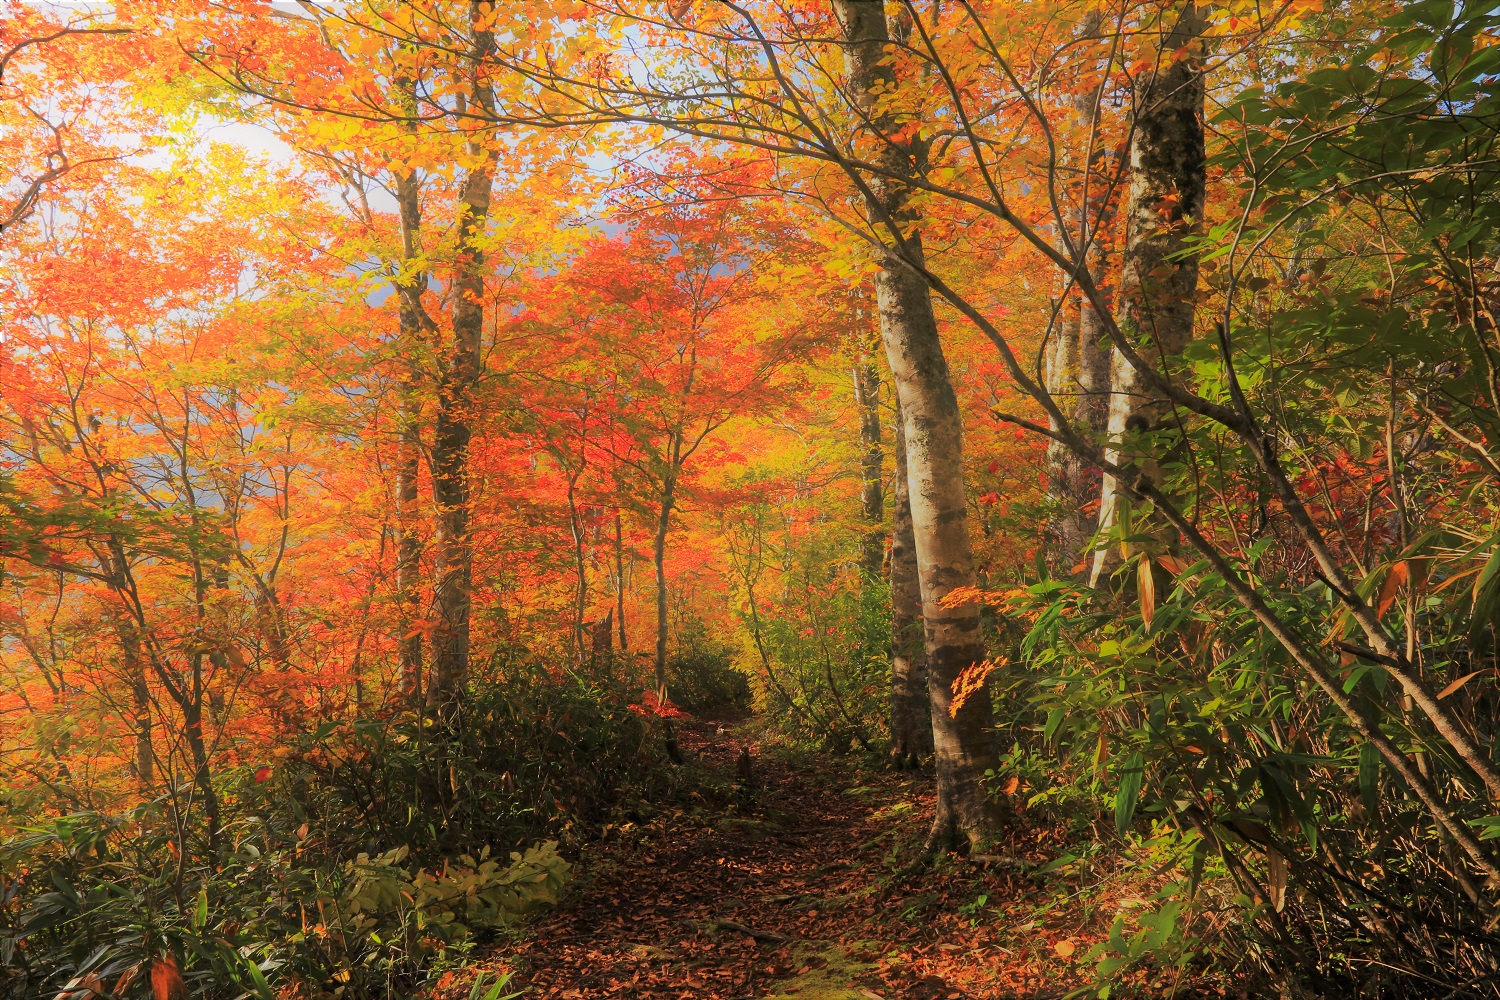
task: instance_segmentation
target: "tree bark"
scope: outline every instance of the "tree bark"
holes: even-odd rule
[[[569,520],[573,541],[574,566],[576,579],[573,628],[576,662],[581,663],[585,660],[585,617],[588,599],[587,563],[584,530],[581,513],[577,501],[577,479],[582,470],[577,473],[570,472],[568,476],[567,499],[569,510]]]
[[[472,435],[472,392],[480,373],[483,321],[485,261],[479,240],[486,230],[497,152],[475,140],[468,151],[479,161],[465,176],[457,209],[458,237],[451,350],[440,375],[432,460],[435,505],[437,509],[437,576],[433,593],[437,618],[427,696],[428,711],[447,715],[461,698],[469,666],[472,547],[470,520],[469,446]],[[473,43],[471,100],[493,113],[493,89],[480,77],[480,64],[493,45],[492,33],[477,28],[491,5],[477,2],[470,4]]]
[[[397,455],[396,589],[399,636],[398,641],[399,691],[403,701],[413,705],[421,698],[422,636],[414,627],[419,614],[421,542],[418,526],[418,480],[420,472],[420,412],[416,395],[416,366],[408,353],[422,340],[426,315],[419,300],[426,285],[426,272],[407,273],[420,251],[420,183],[414,171],[398,178],[397,188],[403,249],[403,272],[396,284],[399,301],[399,332],[402,358]]]
[[[675,499],[675,484],[669,480],[660,499],[660,505],[653,545],[653,557],[656,615],[656,637],[654,666],[658,695],[664,702],[667,697],[668,602],[668,588],[664,564],[671,514]]]
[[[864,526],[859,561],[862,574],[866,580],[880,579],[886,538],[884,531],[883,451],[879,404],[881,377],[872,352],[879,347],[877,331],[863,348],[853,374],[856,403],[860,422],[861,466],[861,510]]]
[[[1046,360],[1045,386],[1080,434],[1097,440],[1107,428],[1111,356],[1102,338],[1104,324],[1089,302],[1074,302],[1054,335]],[[1088,543],[1098,523],[1098,512],[1089,513],[1092,503],[1101,497],[1103,486],[1098,470],[1055,439],[1048,443],[1046,458],[1048,496],[1051,513],[1046,529],[1047,561],[1055,576],[1079,577],[1086,568]],[[1104,268],[1090,263],[1095,284],[1102,284]],[[1049,421],[1050,430],[1060,430],[1055,421]]]
[[[1130,180],[1126,204],[1126,238],[1122,254],[1119,296],[1121,333],[1137,342],[1140,355],[1162,367],[1165,359],[1181,352],[1192,338],[1198,263],[1192,254],[1183,255],[1189,237],[1200,229],[1205,196],[1204,67],[1194,43],[1205,27],[1195,4],[1187,3],[1161,15],[1156,69],[1139,94],[1130,145]],[[1169,429],[1174,419],[1174,407],[1164,395],[1152,389],[1117,347],[1112,358],[1106,456],[1108,463],[1137,465],[1143,484],[1160,489],[1163,478],[1159,440],[1141,447],[1130,440]],[[1119,490],[1113,476],[1105,474],[1101,489],[1100,528],[1107,531],[1118,519]],[[1095,585],[1111,568],[1110,548],[1096,551],[1090,582]],[[1176,534],[1162,522],[1157,528],[1168,546]]]
[[[951,715],[952,685],[960,673],[984,658],[978,606],[970,602],[947,608],[943,601],[954,588],[974,586],[976,578],[967,526],[962,445],[962,419],[938,336],[929,287],[916,267],[924,264],[916,214],[908,207],[909,187],[892,177],[915,176],[922,142],[897,140],[897,124],[875,108],[874,93],[895,86],[894,71],[885,57],[890,35],[882,3],[834,0],[843,31],[850,90],[877,135],[877,156],[887,174],[867,179],[866,209],[873,223],[887,228],[895,249],[881,252],[876,282],[880,327],[903,416],[913,533],[922,598],[938,792],[936,816],[928,840],[931,847],[942,848],[966,839],[970,846],[983,847],[996,833],[998,813],[984,786],[984,773],[997,767],[988,691],[979,692]]]
[[[221,837],[221,825],[220,803],[213,782],[202,723],[204,699],[202,653],[196,652],[188,655],[190,670],[188,697],[179,699],[179,705],[184,717],[184,732],[194,768],[194,780],[202,800],[208,836],[210,858],[217,860]]]
[[[1069,274],[1065,282],[1065,313],[1046,356],[1045,386],[1079,433],[1098,440],[1108,427],[1111,355],[1105,335],[1105,320],[1075,288],[1075,275]],[[1101,496],[1102,482],[1098,469],[1057,440],[1050,440],[1047,453],[1048,494],[1052,512],[1047,531],[1047,558],[1055,576],[1081,577],[1087,562],[1086,548],[1098,522],[1097,510],[1090,517],[1090,503]],[[1105,289],[1108,260],[1102,237],[1107,227],[1108,185],[1094,173],[1095,151],[1092,146],[1097,120],[1099,92],[1090,90],[1079,93],[1072,102],[1079,119],[1079,128],[1089,139],[1082,165],[1083,180],[1072,197],[1073,239],[1083,258],[1079,266],[1098,288]],[[1079,29],[1083,37],[1097,32],[1101,17],[1094,12]],[[1049,418],[1052,430],[1059,430],[1055,419]]]
[[[118,629],[122,646],[125,671],[131,689],[134,714],[132,721],[135,732],[135,770],[142,789],[149,792],[154,782],[153,724],[150,694],[139,635],[132,620],[121,620]]]
[[[665,572],[665,555],[671,515],[675,501],[676,480],[674,473],[669,475],[664,485],[653,548],[653,561],[655,577],[656,623],[655,674],[658,700],[664,705],[668,700],[667,655],[668,639],[668,590]],[[665,749],[672,763],[681,764],[685,761],[675,733],[675,727],[671,718],[663,716]],[[675,468],[680,449],[680,432],[674,438],[671,452]]]
[[[898,768],[913,765],[933,752],[933,734],[928,695],[921,596],[912,522],[905,442],[901,414],[898,406],[895,428],[895,471],[891,552],[892,658],[890,713],[893,765]]]
[[[153,725],[151,697],[146,671],[147,663],[142,644],[142,634],[136,614],[140,607],[134,598],[133,582],[122,539],[111,533],[103,562],[108,575],[108,585],[120,602],[123,609],[116,621],[116,630],[121,643],[123,664],[132,695],[133,711],[132,723],[135,734],[135,768],[143,791],[150,791],[154,782],[154,769]],[[67,687],[64,679],[54,690],[58,693],[66,693]]]
[[[622,519],[620,512],[616,510],[614,519],[615,537],[615,572],[616,580],[615,613],[619,644],[622,654],[628,652],[628,645],[625,621],[625,573]]]

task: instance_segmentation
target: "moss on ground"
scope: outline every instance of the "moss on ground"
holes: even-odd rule
[[[874,964],[851,957],[879,946],[872,943],[855,943],[847,946],[829,942],[807,942],[798,945],[794,952],[799,964],[805,967],[799,974],[776,982],[767,987],[771,992],[764,994],[764,1000],[867,1000],[872,994],[857,983],[874,969]]]

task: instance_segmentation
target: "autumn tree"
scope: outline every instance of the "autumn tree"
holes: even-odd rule
[[[1121,258],[1119,326],[1148,358],[1167,358],[1179,355],[1193,336],[1198,272],[1197,259],[1191,253],[1191,238],[1202,223],[1205,204],[1204,85],[1203,55],[1194,48],[1205,26],[1198,8],[1190,3],[1161,11],[1155,29],[1162,37],[1155,51],[1157,63],[1140,89],[1130,128],[1130,169],[1124,209],[1126,232]],[[1174,409],[1172,401],[1139,374],[1124,351],[1117,349],[1112,358],[1105,461],[1111,465],[1134,461],[1127,454],[1129,438],[1170,435]],[[1116,479],[1108,473],[1103,477],[1099,529],[1107,533],[1118,521]],[[1169,459],[1158,441],[1144,448],[1143,482],[1164,486],[1159,466]],[[1096,584],[1108,565],[1108,547],[1096,552],[1091,577]]]
[[[545,287],[546,306],[538,299],[522,321],[543,332],[583,338],[594,367],[612,373],[595,391],[600,411],[609,413],[610,433],[600,433],[596,447],[629,474],[637,502],[650,520],[655,584],[655,670],[658,689],[665,691],[669,642],[666,558],[672,526],[681,506],[691,498],[693,468],[714,435],[729,420],[772,408],[791,385],[784,372],[798,349],[810,343],[808,329],[766,314],[766,293],[757,283],[756,261],[765,254],[733,200],[641,212],[625,236],[599,240]]]
[[[103,37],[127,34],[130,29],[102,12],[54,10],[15,0],[8,0],[0,14],[0,129],[7,135],[6,151],[0,155],[0,234],[28,218],[40,204],[48,187],[76,168],[111,162],[121,155],[88,125],[86,115],[98,113],[100,103],[80,85],[86,80],[119,79],[123,64],[116,49],[89,43]]]
[[[902,2],[904,43],[893,43],[877,5],[850,5],[840,23],[867,28],[865,65],[869,82],[881,81],[877,100],[860,84],[858,59],[852,81],[833,66],[848,46],[829,43],[831,25],[815,11],[726,6],[699,13],[691,6],[672,7],[662,20],[616,4],[600,23],[599,44],[608,45],[621,26],[666,40],[674,55],[693,64],[696,76],[572,75],[544,42],[502,47],[496,58],[538,88],[527,117],[550,126],[606,122],[646,124],[689,137],[750,146],[805,171],[795,189],[839,212],[840,199],[857,192],[868,210],[884,189],[909,187],[922,210],[924,231],[942,220],[972,224],[966,232],[1004,231],[1074,285],[1103,323],[1105,335],[1136,377],[1179,409],[1227,430],[1252,456],[1298,538],[1341,599],[1351,619],[1442,739],[1488,789],[1495,787],[1495,769],[1447,710],[1424,689],[1372,608],[1361,598],[1317,524],[1305,514],[1306,502],[1233,377],[1228,405],[1195,392],[1123,330],[1104,291],[1090,274],[1089,241],[1079,241],[1053,181],[1062,162],[1039,63],[1021,64],[997,42],[999,29],[1029,26],[1045,38],[1045,12],[928,5]],[[1179,532],[1357,730],[1367,736],[1473,863],[1488,873],[1494,867],[1407,758],[1385,741],[1330,679],[1327,664],[1263,601],[1217,545],[1134,462],[1128,473],[1072,421],[961,277],[918,255],[910,221],[868,213],[863,221],[842,217],[882,254],[897,259],[992,343],[1013,382],[1033,400],[1048,423],[1009,411],[1001,417],[1059,442],[1112,477],[1116,488]],[[1176,22],[1173,7],[1131,7],[1115,29],[1124,84],[1132,94],[1147,95],[1161,61],[1147,25]],[[1308,14],[1295,6],[1245,25],[1231,15],[1218,31],[1237,34],[1238,51],[1253,51]],[[938,117],[956,128],[955,139],[927,149],[925,162],[900,153]],[[1195,88],[1191,51],[1173,54],[1167,72],[1181,72]],[[1225,368],[1234,370],[1234,341],[1221,335],[1216,349]],[[1000,157],[1025,135],[1035,156]],[[1004,94],[1014,116],[983,110]],[[1143,591],[1143,614],[1150,616],[1151,593]],[[922,443],[909,433],[909,459]],[[908,376],[893,362],[899,387]],[[845,132],[832,127],[843,120],[854,124]],[[672,36],[678,23],[695,30]]]
[[[433,650],[426,695],[429,711],[448,711],[462,692],[469,665],[473,549],[472,544],[468,454],[473,433],[471,407],[480,371],[485,300],[485,257],[482,240],[489,212],[498,148],[477,139],[465,145],[466,165],[456,207],[455,294],[452,310],[452,345],[447,357],[439,360],[438,410],[433,432],[432,458],[434,503],[436,510],[434,609],[439,623],[433,634]],[[487,26],[491,3],[471,3],[467,102],[493,113],[495,98],[483,65],[494,38]]]
[[[111,663],[81,689],[56,675],[60,708],[79,689],[105,712],[104,734],[122,722],[134,741],[131,763],[139,791],[169,795],[185,834],[201,821],[211,855],[219,844],[223,812],[213,770],[235,692],[260,668],[289,669],[298,628],[283,599],[303,481],[316,463],[291,421],[274,430],[276,404],[257,380],[261,373],[225,345],[249,343],[253,309],[236,304],[246,272],[304,261],[260,226],[269,217],[293,218],[294,181],[282,194],[231,209],[215,190],[190,190],[166,173],[117,166],[108,178],[71,173],[68,186],[48,192],[47,227],[15,244],[4,289],[5,361],[12,386],[3,415],[5,452],[23,473],[14,481],[16,508],[37,530],[6,544],[6,554],[55,579],[58,603],[73,620],[98,622],[87,640]],[[129,211],[110,197],[124,185],[133,193]],[[205,150],[204,161],[228,171],[228,163]],[[49,677],[53,665],[39,659],[35,666]],[[64,652],[69,660],[84,655],[80,645]],[[128,265],[116,248],[134,246]],[[233,252],[220,241],[232,234]]]

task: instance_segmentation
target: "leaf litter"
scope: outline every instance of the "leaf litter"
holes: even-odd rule
[[[531,923],[521,938],[498,943],[467,971],[509,971],[528,1000],[990,1000],[1061,997],[1092,984],[1091,970],[1080,963],[1091,945],[1104,939],[1120,906],[1130,906],[1125,882],[1098,871],[1087,891],[1059,891],[1058,879],[1079,879],[1078,865],[1057,866],[1047,880],[1034,877],[1066,847],[1062,831],[1021,814],[1006,835],[1006,855],[921,861],[921,843],[934,808],[930,773],[881,771],[863,760],[792,752],[750,726],[715,735],[716,726],[684,720],[678,730],[683,747],[706,772],[731,777],[746,747],[755,763],[755,790],[740,801],[673,809],[588,846],[577,861],[576,880],[560,906]],[[462,977],[450,976],[434,993],[435,1000],[466,996]]]

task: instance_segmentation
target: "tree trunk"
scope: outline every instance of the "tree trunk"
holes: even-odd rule
[[[854,389],[860,424],[863,536],[861,540],[860,567],[865,580],[875,580],[880,577],[884,553],[883,453],[879,401],[881,383],[880,374],[872,352],[879,347],[877,332],[862,351],[854,372]]]
[[[125,610],[117,620],[117,633],[121,643],[125,672],[130,685],[133,705],[132,723],[135,733],[135,768],[143,791],[150,791],[154,782],[153,726],[151,698],[146,672],[147,663],[142,645],[142,633],[135,615],[139,607],[134,598],[133,583],[123,543],[119,536],[111,534],[108,540],[108,555],[104,561],[109,577],[108,584]],[[64,680],[54,691],[67,692]]]
[[[432,459],[435,505],[437,509],[437,577],[433,591],[437,617],[426,703],[430,711],[447,715],[462,694],[469,666],[472,542],[470,530],[469,445],[472,434],[472,391],[480,372],[484,295],[485,259],[479,243],[487,225],[497,150],[472,141],[469,152],[479,162],[466,173],[457,208],[458,235],[452,346],[440,377]],[[474,42],[472,100],[492,112],[494,100],[491,88],[479,78],[478,66],[494,43],[491,33],[475,28],[472,32]],[[477,24],[489,3],[470,3],[471,22]]]
[[[627,633],[625,623],[625,574],[622,519],[618,509],[615,514],[615,559],[616,581],[616,602],[615,613],[619,644],[622,654],[628,651]]]
[[[415,628],[420,614],[420,567],[422,544],[418,528],[418,485],[420,448],[419,433],[415,413],[403,412],[403,425],[398,451],[397,511],[398,525],[396,580],[398,604],[398,621],[401,634],[398,645],[400,688],[404,700],[415,705],[422,697],[423,642],[421,632]]]
[[[1094,439],[1102,435],[1106,427],[1110,354],[1099,338],[1104,326],[1088,302],[1072,303],[1069,314],[1054,334],[1054,343],[1049,346],[1045,386],[1078,431]],[[1048,496],[1051,513],[1046,529],[1047,561],[1055,576],[1078,576],[1086,569],[1086,549],[1099,519],[1096,511],[1090,516],[1092,503],[1100,497],[1102,485],[1097,469],[1077,456],[1067,445],[1049,440],[1046,457]],[[1096,284],[1102,277],[1102,268],[1094,273]]]
[[[152,718],[150,692],[138,633],[133,622],[126,620],[120,622],[119,629],[126,675],[131,688],[134,715],[132,721],[135,734],[135,768],[142,790],[149,792],[154,782],[153,722]]]
[[[1205,194],[1204,69],[1194,43],[1205,26],[1195,5],[1188,3],[1162,14],[1155,72],[1139,91],[1130,147],[1131,174],[1126,203],[1126,232],[1119,295],[1121,331],[1137,343],[1142,357],[1158,363],[1184,350],[1192,336],[1198,263],[1193,255],[1180,256],[1201,226]],[[1161,395],[1151,390],[1118,348],[1113,352],[1106,457],[1108,462],[1135,464],[1147,486],[1160,489],[1163,481],[1161,441],[1128,441],[1167,430],[1174,424],[1174,407]],[[1113,476],[1102,477],[1100,529],[1111,528],[1118,518],[1119,493]],[[1096,553],[1090,582],[1095,585],[1111,568],[1110,548]],[[1163,523],[1154,530],[1170,546],[1176,533]]]
[[[400,636],[398,640],[399,690],[403,701],[413,705],[421,698],[422,638],[414,626],[419,616],[419,586],[421,542],[418,526],[418,479],[420,472],[420,420],[416,389],[416,365],[408,354],[423,339],[425,314],[419,301],[426,284],[426,273],[408,274],[403,268],[403,277],[396,284],[399,301],[399,327],[403,370],[401,375],[396,484],[397,521],[396,596]],[[397,188],[405,268],[420,254],[420,183],[414,171],[399,178]]]
[[[921,587],[939,802],[928,845],[939,849],[965,838],[971,846],[983,846],[996,834],[997,811],[984,786],[984,773],[997,767],[988,691],[979,691],[951,716],[952,685],[960,673],[984,658],[978,605],[971,603],[946,608],[942,602],[954,588],[974,586],[976,579],[967,527],[962,446],[962,419],[941,348],[928,285],[916,267],[923,266],[921,241],[908,202],[909,188],[891,177],[913,176],[923,150],[896,138],[896,123],[874,110],[874,92],[894,86],[894,73],[885,56],[890,37],[883,4],[834,0],[843,29],[850,88],[878,134],[875,152],[887,174],[869,178],[866,207],[873,224],[885,226],[896,249],[882,253],[876,280],[880,327],[903,415],[913,533]]]
[[[596,666],[614,656],[613,608],[604,619],[591,623],[589,631],[591,642],[590,655],[592,664]]]
[[[674,484],[669,481],[662,495],[653,548],[656,614],[655,677],[659,696],[664,702],[667,697],[668,598],[668,590],[664,564],[666,547],[675,492]]]
[[[581,663],[585,660],[585,619],[588,597],[586,547],[581,513],[577,504],[576,487],[577,476],[570,473],[568,478],[567,497],[571,529],[574,545],[574,563],[576,581],[573,631],[575,647],[576,662]]]
[[[656,590],[656,627],[655,676],[658,700],[664,705],[668,700],[667,656],[668,634],[668,594],[664,563],[667,539],[675,496],[675,479],[668,478],[661,499],[661,504],[653,548],[653,560]],[[664,716],[665,748],[668,756],[674,763],[681,764],[684,759],[675,734],[675,728],[671,718]],[[678,449],[674,446],[672,454],[676,455]]]
[[[1095,441],[1107,431],[1111,357],[1104,335],[1105,320],[1074,288],[1076,282],[1068,275],[1064,318],[1048,350],[1045,386],[1078,432]],[[1047,532],[1047,558],[1055,576],[1081,577],[1087,566],[1086,547],[1098,523],[1097,511],[1090,517],[1090,503],[1100,497],[1103,482],[1097,469],[1059,441],[1049,441],[1047,454],[1048,494],[1052,512]],[[1096,287],[1106,288],[1107,256],[1102,240],[1107,227],[1107,183],[1094,175],[1095,149],[1084,149],[1083,182],[1077,189],[1071,208],[1075,246],[1082,251],[1082,266]],[[1096,128],[1099,93],[1089,89],[1078,94],[1072,102],[1079,117],[1079,130],[1092,140]],[[1086,36],[1096,33],[1101,19],[1096,11],[1080,26],[1079,35]]]
[[[914,542],[902,416],[898,407],[895,429],[895,474],[891,552],[892,658],[890,717],[893,765],[899,768],[914,764],[933,751],[933,734],[928,695],[920,584]]]
[[[203,705],[203,653],[194,653],[189,656],[191,675],[188,696],[180,701],[185,723],[185,734],[194,768],[194,780],[202,800],[209,841],[209,857],[216,860],[219,852],[221,826],[220,805],[214,786],[202,727]]]

